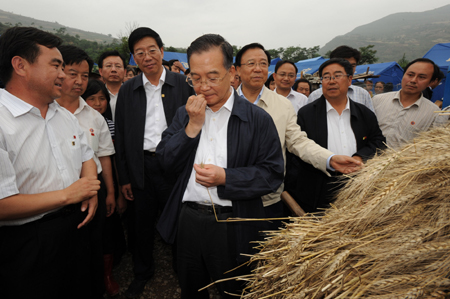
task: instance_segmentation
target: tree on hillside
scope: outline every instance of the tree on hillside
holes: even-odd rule
[[[272,49],[266,50],[270,53],[271,59],[273,59],[277,57],[281,57],[282,53],[284,52],[284,48],[281,47],[277,49]]]
[[[379,59],[379,58],[375,56],[377,52],[377,50],[374,50],[374,45],[369,45],[365,47],[360,47],[359,50],[361,54],[361,59],[359,62],[360,65],[365,64],[372,64],[376,63]]]
[[[313,58],[319,56],[318,52],[319,50],[319,46],[311,47],[313,48],[308,48],[296,46],[296,47],[292,46],[285,49],[282,55],[282,59],[284,60],[288,60],[294,62],[296,62],[302,60]]]
[[[397,63],[404,69],[410,61],[406,59],[406,57],[405,52],[402,57]]]
[[[268,51],[270,54],[272,59],[278,57],[279,57],[284,60],[288,60],[294,62],[295,62],[320,56],[318,53],[319,50],[319,46],[308,48],[297,46],[289,46],[291,47],[285,48],[281,47],[277,49],[269,49]]]
[[[233,51],[233,56],[236,56],[239,51],[239,50],[242,48],[235,45],[232,45]]]

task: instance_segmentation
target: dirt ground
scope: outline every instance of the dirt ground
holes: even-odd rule
[[[172,253],[171,246],[165,243],[157,233],[156,235],[155,242],[154,255],[156,266],[155,274],[148,282],[142,295],[138,299],[173,299],[180,298],[181,292],[176,275],[176,274],[172,268]],[[123,293],[126,291],[133,278],[131,253],[127,252],[123,257],[119,265],[114,268],[113,273],[116,280],[120,286],[120,294],[114,297],[109,297],[105,296],[105,298],[126,299]],[[210,290],[210,298],[215,299],[221,299],[214,286]]]

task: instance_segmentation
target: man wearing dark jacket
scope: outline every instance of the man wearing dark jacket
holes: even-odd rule
[[[133,298],[142,293],[146,283],[154,273],[153,246],[156,218],[159,210],[163,208],[172,189],[173,183],[165,174],[161,167],[155,154],[156,148],[161,139],[162,132],[171,124],[177,108],[185,104],[189,96],[195,93],[186,82],[186,77],[166,70],[162,65],[162,60],[164,53],[162,40],[156,32],[149,28],[142,27],[133,31],[128,40],[130,50],[133,54],[137,64],[143,73],[127,81],[121,88],[119,92],[115,115],[116,129],[116,162],[121,190],[125,198],[130,201],[130,213],[131,218],[129,240],[133,241],[132,249],[135,277],[125,294],[128,298]]]
[[[178,177],[174,189],[158,223],[158,229],[165,240],[171,243],[177,236],[178,260],[178,273],[181,290],[181,298],[209,298],[207,290],[200,292],[198,290],[208,284],[211,278],[217,280],[225,277],[225,272],[232,269],[244,261],[245,257],[239,255],[251,252],[252,246],[249,242],[259,239],[258,232],[265,229],[262,221],[229,220],[232,218],[251,218],[255,220],[265,217],[261,196],[276,191],[282,182],[284,166],[280,143],[276,129],[271,117],[264,111],[237,95],[229,83],[235,74],[231,45],[218,35],[209,34],[200,37],[191,44],[187,52],[191,71],[188,80],[198,95],[190,97],[185,107],[181,107],[175,116],[171,126],[163,133],[163,137],[157,149],[157,155],[165,170],[177,173]],[[220,293],[227,299],[228,293],[240,292],[236,281],[228,281],[218,285]]]
[[[328,149],[334,153],[351,156],[361,162],[365,161],[373,156],[377,150],[385,148],[385,139],[378,125],[377,119],[374,113],[363,105],[352,101],[347,95],[348,88],[352,81],[352,66],[348,61],[341,59],[331,59],[320,66],[319,74],[322,78],[322,85],[323,95],[317,100],[301,108],[298,114],[298,123],[307,136],[323,147]],[[291,160],[288,164],[285,182],[285,188],[299,203],[306,212],[314,212],[327,207],[333,200],[334,191],[338,191],[337,176],[328,177],[310,165],[291,155]]]

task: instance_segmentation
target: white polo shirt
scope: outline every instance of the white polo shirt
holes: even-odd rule
[[[97,111],[88,105],[85,100],[79,97],[79,106],[74,113],[75,116],[78,120],[80,126],[85,133],[89,146],[94,150],[94,156],[93,158],[97,166],[97,172],[98,174],[102,172],[102,168],[98,158],[115,154],[115,151],[108,125],[104,117]]]
[[[18,194],[36,194],[64,189],[80,178],[82,163],[94,157],[92,149],[88,146],[86,136],[80,127],[76,118],[68,111],[55,102],[50,104],[45,119],[41,115],[39,109],[25,102],[4,90],[0,90],[0,200],[7,197]],[[48,212],[22,219],[7,221],[0,221],[0,226],[9,225],[21,225],[41,218]]]

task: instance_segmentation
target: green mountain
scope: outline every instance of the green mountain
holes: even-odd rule
[[[81,30],[65,26],[56,22],[49,22],[45,21],[37,20],[33,18],[23,16],[0,10],[0,23],[12,26],[16,25],[21,26],[30,26],[38,28],[46,31],[55,33],[62,28],[65,28],[65,33],[74,36],[78,35],[80,39],[85,39],[89,41],[95,41],[101,44],[108,44],[112,43],[114,38],[112,36],[91,32]]]
[[[450,4],[436,9],[423,12],[411,13],[400,13],[392,14],[383,18],[368,24],[357,27],[352,31],[344,35],[335,37],[322,48],[319,53],[322,55],[335,48],[341,45],[347,45],[356,48],[372,44],[377,52],[378,62],[399,61],[405,52],[407,60],[411,60],[421,57],[436,43],[443,43],[450,42]]]

